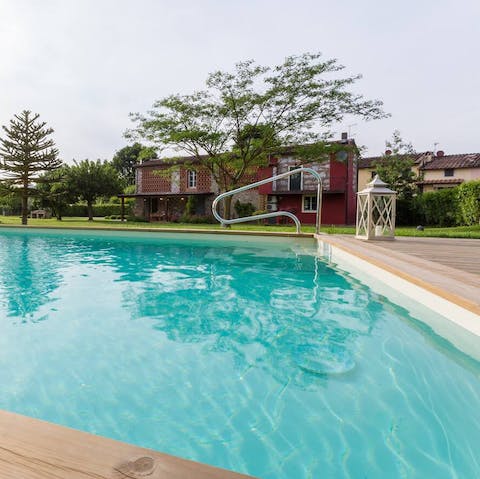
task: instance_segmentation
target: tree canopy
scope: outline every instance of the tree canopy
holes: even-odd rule
[[[157,101],[148,113],[131,115],[137,126],[126,133],[128,138],[140,138],[157,146],[159,150],[172,149],[193,156],[199,164],[209,169],[222,191],[231,190],[246,183],[258,166],[265,164],[269,155],[281,146],[317,143],[331,138],[330,128],[349,114],[368,120],[386,117],[379,100],[365,100],[362,95],[352,92],[351,87],[361,76],[339,76],[343,68],[335,59],[323,60],[320,53],[306,53],[301,55],[287,57],[282,64],[271,67],[258,65],[253,60],[237,63],[234,72],[215,71],[208,76],[205,89],[188,95],[175,94]]]
[[[45,122],[39,121],[39,114],[33,114],[28,110],[24,110],[19,114],[15,114],[8,127],[3,125],[5,136],[0,139],[0,157],[2,161],[0,167],[4,172],[6,186],[21,197],[22,205],[22,224],[26,225],[28,216],[28,199],[35,191],[35,183],[39,181],[42,174],[55,169],[61,166],[61,162],[58,158],[58,151],[55,147],[54,141],[50,137],[54,130],[47,127]]]
[[[39,201],[42,206],[51,208],[52,212],[58,220],[62,219],[63,212],[68,205],[76,201],[76,195],[71,189],[71,185],[69,179],[70,169],[68,165],[62,165],[60,168],[46,173],[41,179],[37,186],[38,196]]]
[[[133,145],[124,147],[116,152],[112,160],[112,166],[116,169],[120,176],[127,186],[135,184],[135,173],[134,166],[140,163],[144,160],[148,160],[158,158],[154,148],[145,146],[137,142],[136,141]]]
[[[67,177],[68,185],[67,189],[73,193],[78,198],[87,202],[89,221],[93,221],[93,205],[97,198],[104,196],[111,196],[118,193],[122,190],[121,182],[117,172],[110,163],[99,160],[95,161],[91,161],[86,159],[79,162],[75,161],[73,166],[70,167]]]
[[[417,186],[416,182],[419,180],[419,176],[414,172],[413,168],[415,165],[414,159],[415,151],[411,143],[408,143],[403,140],[399,131],[395,130],[392,135],[392,139],[385,142],[387,147],[390,151],[389,155],[385,154],[379,159],[373,163],[376,172],[382,180],[388,183],[389,187],[396,191],[399,199],[409,199],[417,190]]]

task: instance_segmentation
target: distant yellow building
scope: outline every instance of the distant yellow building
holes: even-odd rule
[[[414,162],[412,169],[416,174],[422,173],[423,179],[418,184],[422,192],[433,191],[444,188],[449,188],[457,186],[465,181],[480,180],[480,153],[445,155],[443,151],[438,151],[435,155],[431,152],[417,153],[410,155]],[[358,170],[358,191],[362,190],[375,174],[375,162],[386,157],[368,157],[359,159]]]

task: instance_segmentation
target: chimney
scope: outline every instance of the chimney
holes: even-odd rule
[[[420,166],[422,166],[428,163],[433,160],[435,156],[433,152],[432,152],[426,151],[428,152],[423,153],[419,162]]]
[[[341,140],[343,141],[347,141],[348,139],[348,133],[346,132],[342,132],[341,135]]]

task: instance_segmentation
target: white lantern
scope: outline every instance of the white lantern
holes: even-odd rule
[[[389,189],[386,184],[376,175],[374,179],[361,191],[357,193],[356,238],[368,240],[393,240],[395,235],[395,220],[396,192]]]

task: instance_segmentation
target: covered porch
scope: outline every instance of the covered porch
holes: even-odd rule
[[[136,202],[135,209],[136,216],[141,216],[147,221],[151,222],[156,221],[166,221],[164,222],[179,221],[184,212],[189,201],[192,214],[200,216],[209,215],[211,204],[213,200],[213,194],[209,192],[207,193],[187,192],[189,193],[148,193],[126,194],[117,195],[121,201],[121,220],[125,221],[125,198],[135,198]]]

